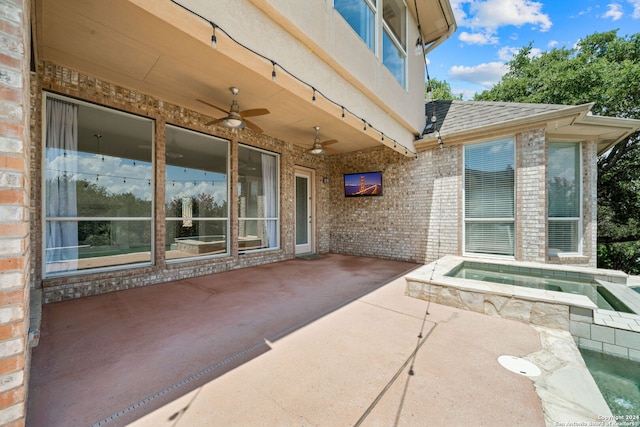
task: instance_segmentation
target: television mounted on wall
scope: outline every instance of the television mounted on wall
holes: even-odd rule
[[[344,189],[345,197],[358,197],[379,196],[383,196],[382,173],[383,172],[378,171],[374,172],[352,173],[344,174]]]

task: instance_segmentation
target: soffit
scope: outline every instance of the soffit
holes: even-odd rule
[[[240,88],[239,100],[240,109],[267,108],[272,114],[251,119],[269,135],[308,148],[312,147],[314,136],[313,126],[320,126],[321,140],[336,139],[341,142],[330,146],[338,152],[346,152],[378,146],[381,141],[371,132],[362,132],[362,122],[353,117],[341,120],[338,108],[320,99],[314,106],[307,97],[308,89],[281,72],[276,82],[271,81],[271,65],[232,42],[224,43],[225,35],[218,33],[218,49],[211,49],[211,26],[169,1],[121,0],[102,1],[98,0],[36,0],[36,52],[38,60],[50,61],[152,96],[218,119],[224,114],[197,101],[201,99],[227,110],[231,103],[230,85]]]
[[[411,13],[420,24],[422,31],[423,42],[428,45],[433,44],[426,49],[430,51],[456,31],[457,27],[452,9],[449,1],[441,0],[408,0],[406,3]]]

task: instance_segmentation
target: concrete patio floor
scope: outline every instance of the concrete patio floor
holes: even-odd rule
[[[184,307],[184,289],[172,283],[164,297],[153,297],[164,285],[140,289],[141,299],[120,291],[108,304],[84,308],[91,299],[72,301],[45,307],[41,343],[35,350],[27,426],[121,425],[142,426],[425,426],[549,426],[582,421],[602,422],[610,413],[568,333],[438,305],[429,303],[405,296],[405,280],[399,276],[416,265],[330,254],[316,260],[295,260],[225,273],[228,292],[239,293],[227,310],[223,309],[224,293],[211,284],[199,288],[201,299],[222,299],[217,305],[209,300],[210,311],[223,311],[217,322],[229,321],[226,329],[214,323],[188,327],[190,317],[196,322],[209,321],[197,313],[203,307]],[[539,366],[543,374],[531,378],[508,371],[497,362],[500,355],[522,356]],[[112,340],[87,353],[87,341],[97,346],[94,327],[101,336],[120,315],[130,324],[110,331]],[[158,327],[138,329],[134,313],[153,318]],[[64,314],[73,312],[65,304],[83,312],[82,316],[69,321]],[[100,318],[100,322],[78,325],[89,317]],[[86,313],[99,307],[112,315]],[[342,294],[338,300],[319,290]],[[71,358],[64,372],[60,358]],[[213,275],[207,281],[220,283],[220,275]],[[231,280],[235,274],[245,275],[242,281]],[[163,300],[172,294],[173,304]],[[204,348],[200,341],[213,342]],[[191,347],[203,347],[200,353]]]

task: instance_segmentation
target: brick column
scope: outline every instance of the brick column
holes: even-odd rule
[[[516,233],[517,237],[516,244],[516,259],[523,261],[546,262],[546,246],[547,242],[546,229],[547,204],[546,199],[546,153],[545,132],[544,128],[520,133],[516,135],[516,154],[517,158],[516,195],[517,200],[516,207]]]
[[[2,40],[0,44],[0,426],[24,426],[29,356],[28,344],[29,314],[29,190],[29,78],[29,40],[30,2],[26,0],[0,0],[0,36]]]

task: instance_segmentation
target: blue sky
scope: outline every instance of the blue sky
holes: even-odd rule
[[[554,48],[572,48],[582,38],[593,33],[618,29],[619,37],[640,32],[640,0],[450,0],[459,28],[450,38],[427,55],[429,73],[431,77],[447,81],[455,94],[463,94],[464,99],[471,99],[475,93],[491,88],[506,71],[506,64],[517,50],[532,43],[534,54]]]

